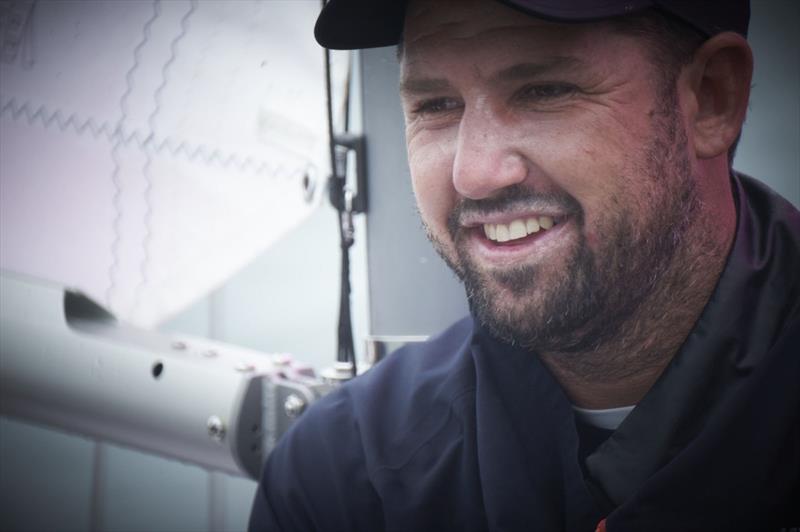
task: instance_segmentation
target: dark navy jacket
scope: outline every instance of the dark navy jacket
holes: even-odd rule
[[[733,176],[739,218],[735,244],[712,298],[679,353],[622,425],[583,460],[579,459],[579,435],[570,402],[535,355],[498,342],[467,318],[425,344],[403,348],[365,374],[315,404],[282,439],[265,466],[250,518],[250,530],[291,531],[592,531],[603,518],[608,531],[766,530],[800,526],[800,213],[761,184],[743,176]]]

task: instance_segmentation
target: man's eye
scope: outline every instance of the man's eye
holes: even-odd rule
[[[437,98],[420,102],[414,109],[415,114],[421,115],[442,113],[452,111],[458,109],[461,105],[460,101],[450,98]]]
[[[552,83],[554,84],[541,84],[525,86],[516,96],[522,99],[541,101],[551,100],[566,97],[574,94],[577,90],[575,86],[567,84]]]

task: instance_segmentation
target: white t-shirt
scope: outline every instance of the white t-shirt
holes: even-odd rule
[[[635,405],[606,409],[585,409],[573,405],[574,410],[581,420],[590,425],[599,428],[609,430],[615,430],[635,407]]]

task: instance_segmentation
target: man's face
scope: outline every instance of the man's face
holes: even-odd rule
[[[494,2],[420,2],[412,2],[407,14],[401,70],[401,96],[405,115],[408,156],[418,207],[430,237],[440,254],[464,281],[474,312],[497,336],[526,347],[549,351],[588,350],[616,331],[634,312],[668,267],[693,216],[696,201],[683,123],[674,91],[668,90],[649,60],[645,46],[634,37],[617,34],[604,24],[561,25],[541,21]]]

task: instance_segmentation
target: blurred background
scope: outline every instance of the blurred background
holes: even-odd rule
[[[0,268],[79,289],[128,323],[167,334],[187,333],[271,353],[286,353],[318,369],[335,362],[340,276],[338,216],[327,200],[326,178],[330,174],[323,51],[312,39],[312,28],[321,3],[315,0],[167,1],[1,1],[0,15]],[[245,530],[255,482],[7,417],[0,417],[0,530]],[[334,125],[366,136],[370,211],[355,218],[356,238],[352,254],[352,306],[356,356],[363,361],[368,339],[425,336],[438,331],[467,311],[461,289],[427,244],[415,211],[405,158],[402,123],[396,89],[398,72],[393,48],[335,53],[332,58]],[[751,106],[734,167],[761,179],[800,207],[800,4],[792,0],[753,0],[750,39],[757,60]]]

